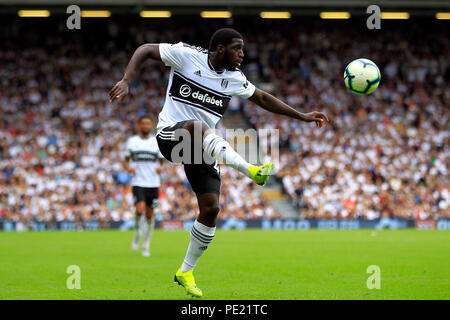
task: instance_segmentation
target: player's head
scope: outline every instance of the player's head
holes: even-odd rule
[[[230,70],[234,70],[239,67],[242,62],[244,55],[243,51],[244,43],[242,35],[237,31],[231,28],[223,28],[216,31],[211,37],[209,47],[209,52],[215,52],[218,56],[222,58],[222,63],[224,68]]]
[[[140,134],[147,135],[149,134],[151,130],[153,125],[153,121],[151,117],[148,115],[143,115],[139,117],[138,122],[138,129]]]

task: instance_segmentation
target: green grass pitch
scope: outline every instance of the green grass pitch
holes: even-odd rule
[[[446,231],[389,230],[381,231],[366,230],[332,231],[319,230],[301,231],[280,231],[247,230],[243,231],[217,231],[215,238],[209,248],[200,260],[194,272],[198,286],[204,291],[204,299],[439,299],[450,299],[450,233]],[[140,253],[131,251],[132,232],[109,231],[0,233],[0,299],[193,299],[186,295],[183,288],[173,283],[173,276],[183,259],[187,248],[189,233],[185,231],[166,232],[157,230],[153,233],[151,258],[143,258]],[[368,265],[378,265],[381,271],[381,288],[369,290],[365,284],[369,276],[366,272]],[[70,275],[65,272],[69,265],[79,265],[81,272],[81,289],[67,289],[66,282]]]

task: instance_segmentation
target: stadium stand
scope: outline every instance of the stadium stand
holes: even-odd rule
[[[301,217],[374,219],[387,216],[421,219],[449,218],[450,193],[449,174],[449,134],[450,76],[448,31],[437,26],[425,28],[412,21],[381,35],[358,33],[350,21],[338,28],[326,23],[316,24],[310,33],[306,21],[262,24],[255,20],[235,21],[235,27],[248,37],[244,71],[253,83],[271,87],[274,95],[302,111],[323,110],[333,122],[327,128],[317,129],[312,125],[269,114],[245,100],[238,101],[241,116],[254,128],[280,129],[281,156],[276,178],[299,211]],[[32,33],[33,23],[9,24],[7,20],[2,22],[0,58],[0,165],[0,219],[18,221],[115,221],[133,219],[133,201],[128,182],[130,178],[122,169],[126,138],[133,134],[135,120],[146,112],[156,117],[164,102],[167,72],[162,64],[148,62],[132,85],[131,96],[122,103],[109,104],[108,91],[120,77],[134,49],[143,42],[184,42],[204,46],[216,24],[199,22],[187,24],[182,20],[143,25],[120,17],[103,27],[91,21],[82,27],[93,32],[70,32],[52,19],[41,26],[42,34]],[[257,186],[234,170],[222,166],[221,218],[278,218],[282,216],[257,191]],[[195,219],[197,207],[181,166],[167,164],[164,169],[157,220]],[[342,71],[349,61],[364,56],[378,63],[382,76],[380,88],[369,97],[358,97],[345,90]]]

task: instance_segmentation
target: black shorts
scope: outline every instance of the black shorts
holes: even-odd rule
[[[139,202],[145,201],[146,205],[152,208],[156,208],[158,204],[158,193],[159,189],[157,188],[149,188],[136,186],[132,186],[132,190],[135,202],[135,205]]]
[[[183,137],[175,137],[174,133],[176,129],[182,128],[186,121],[182,121],[168,127],[163,128],[156,137],[159,148],[163,156],[168,160],[175,163],[183,163],[186,176],[194,192],[198,195],[205,193],[220,193],[220,168],[217,160],[205,162],[203,157],[210,157],[207,155],[202,155],[200,164],[194,164],[194,146],[193,139],[191,139],[191,159],[188,163],[175,161],[172,157],[172,151],[176,145],[183,141]],[[182,149],[179,156],[183,156]]]

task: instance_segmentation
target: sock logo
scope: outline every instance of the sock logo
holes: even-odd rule
[[[206,250],[208,246],[202,246],[198,248],[200,249],[198,250]]]

